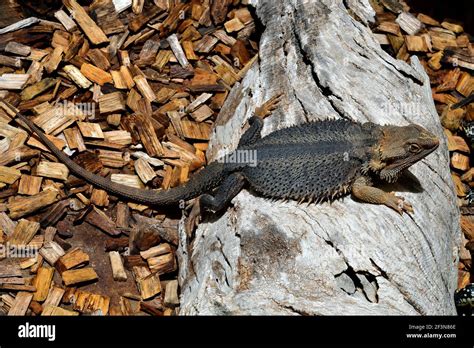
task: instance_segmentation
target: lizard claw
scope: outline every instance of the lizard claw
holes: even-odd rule
[[[255,113],[256,116],[262,118],[262,119],[270,115],[277,107],[283,96],[283,93],[276,95],[271,98],[268,100],[262,105],[256,108]]]
[[[192,203],[192,208],[186,220],[185,226],[185,230],[188,237],[191,237],[195,227],[199,224],[201,215],[201,211],[200,207],[199,198]]]
[[[402,216],[404,212],[409,213],[414,213],[413,207],[410,203],[406,202],[404,197],[396,196],[393,192],[389,192],[391,193],[388,193],[386,205],[395,210]]]

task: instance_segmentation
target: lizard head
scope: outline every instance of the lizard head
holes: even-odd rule
[[[406,126],[382,126],[382,138],[379,144],[378,153],[378,157],[380,169],[379,174],[380,178],[389,182],[393,182],[397,180],[401,172],[425,157],[436,149],[439,144],[439,140],[435,135],[418,125],[413,124]]]

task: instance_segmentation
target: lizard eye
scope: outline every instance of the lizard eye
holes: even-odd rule
[[[413,143],[409,145],[409,151],[412,153],[418,153],[421,149],[422,148],[418,145]]]

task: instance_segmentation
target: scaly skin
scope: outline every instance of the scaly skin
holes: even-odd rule
[[[16,113],[15,109],[9,105],[10,110],[33,131],[61,162],[65,164],[73,174],[86,180],[96,186],[116,195],[121,196],[133,201],[145,204],[162,206],[176,204],[183,200],[187,200],[198,196],[203,192],[210,190],[215,187],[221,182],[222,178],[223,165],[216,162],[211,164],[201,171],[195,174],[191,180],[185,185],[173,189],[160,191],[138,189],[115,183],[108,179],[94,174],[79,166],[53,144],[46,136],[41,129],[25,116],[20,113]]]
[[[276,107],[280,99],[279,95],[271,99],[256,111],[255,115],[249,121],[250,127],[243,135],[234,153],[256,154],[257,163],[227,163],[218,160],[192,176],[189,182],[180,187],[159,191],[137,189],[111,182],[110,180],[88,172],[74,162],[53,144],[37,126],[26,117],[4,102],[3,106],[25,123],[64,164],[76,175],[105,190],[130,200],[150,205],[169,205],[200,196],[199,205],[206,210],[217,211],[224,209],[241,189],[247,185],[254,191],[262,196],[280,199],[291,199],[299,201],[316,201],[332,200],[351,192],[353,196],[364,202],[386,205],[400,213],[413,211],[412,206],[401,198],[372,186],[372,178],[379,178],[392,183],[397,180],[401,172],[434,151],[439,145],[438,139],[432,134],[418,125],[398,126],[382,126],[371,123],[360,123],[344,120],[328,120],[308,123],[283,129],[272,133],[262,138],[260,132],[263,125],[263,118],[269,115]],[[214,195],[208,194],[214,190]]]
[[[474,282],[461,289],[456,290],[454,296],[455,303],[458,313],[462,315],[462,314],[471,315],[474,307]]]

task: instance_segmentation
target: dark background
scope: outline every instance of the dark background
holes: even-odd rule
[[[474,36],[474,0],[406,0],[407,4],[411,7],[414,12],[420,12],[429,16],[436,20],[441,21],[445,19],[452,19],[459,22],[463,25],[465,31]]]

